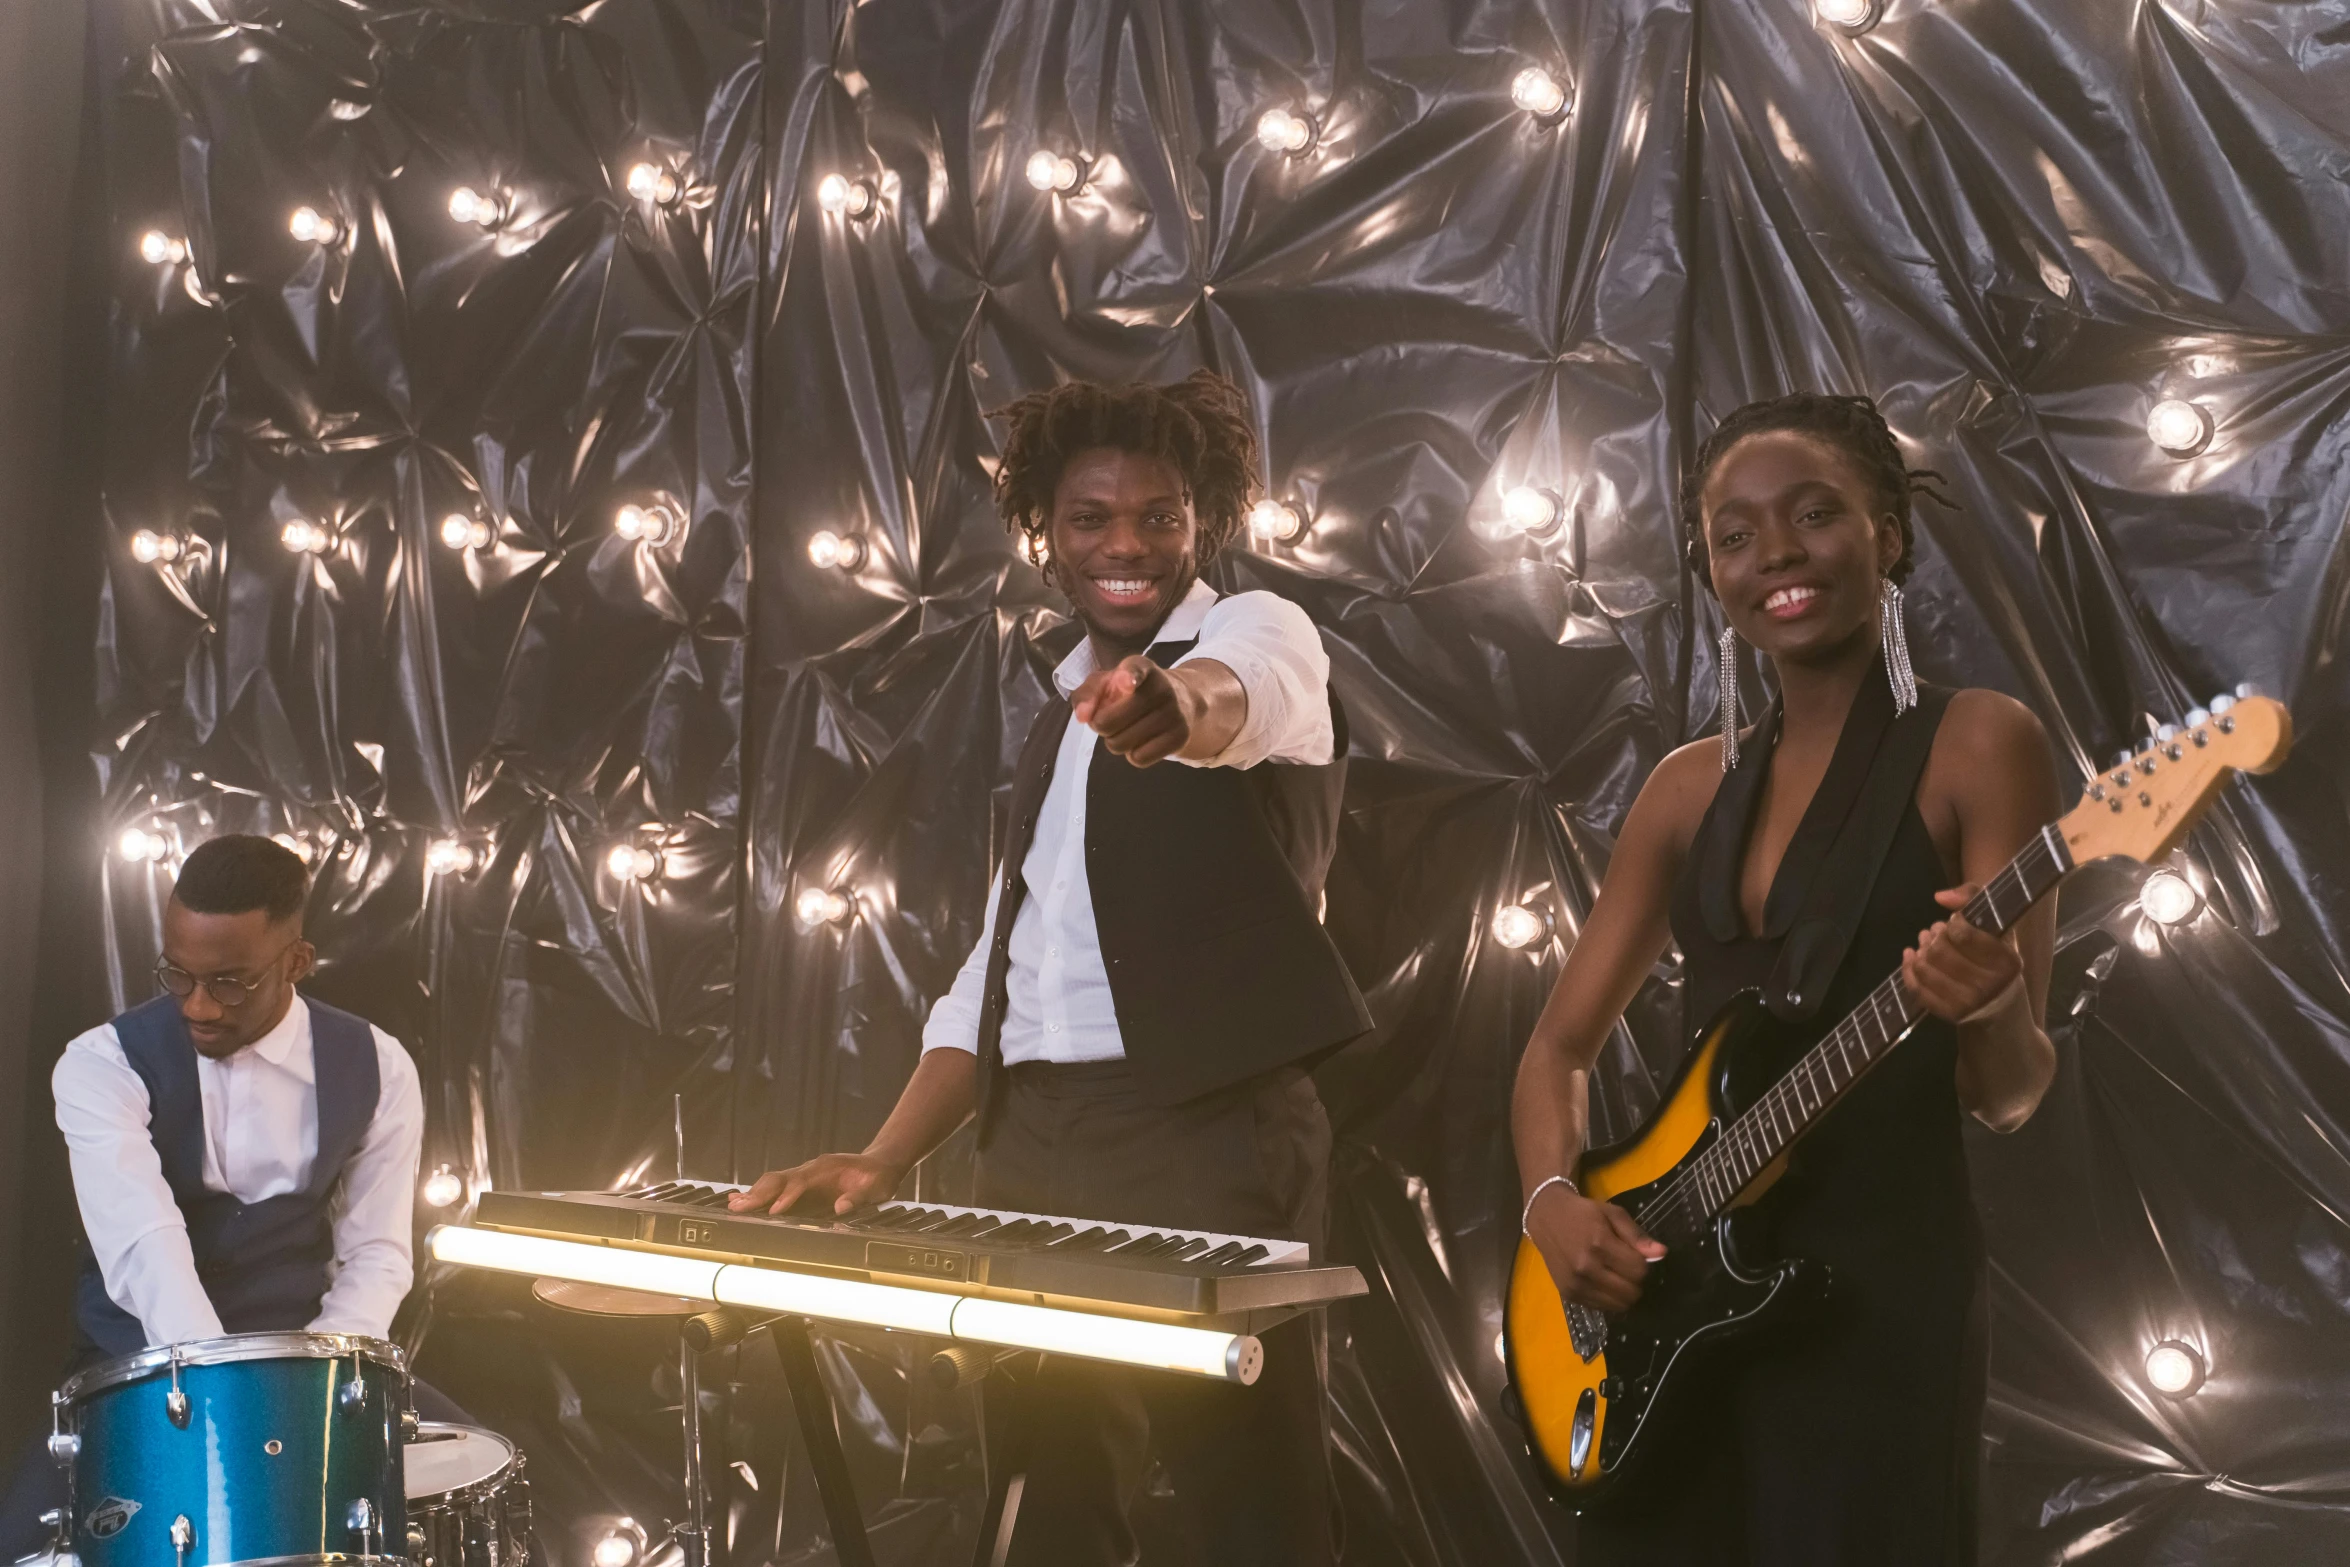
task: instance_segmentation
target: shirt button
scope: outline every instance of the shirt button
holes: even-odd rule
[[[1056,1023],[1048,1024],[1048,1032],[1057,1034],[1060,1030],[1060,1025]]]
[[[1053,956],[1058,956],[1059,949],[1055,946],[1048,946],[1048,955]]]
[[[1066,880],[1056,880],[1054,886],[1056,890],[1065,890],[1066,884]]]

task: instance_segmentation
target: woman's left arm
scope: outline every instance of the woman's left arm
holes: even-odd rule
[[[2053,955],[2055,903],[2047,898],[2000,938],[1972,928],[1957,912],[2060,810],[2046,736],[2037,718],[2018,702],[1989,691],[1973,690],[1952,699],[1934,749],[1968,761],[1950,770],[1947,797],[1956,816],[1962,885],[1935,895],[1951,916],[1923,932],[1902,960],[1905,987],[1926,1012],[1958,1025],[1956,1085],[1961,1105],[1994,1131],[2013,1131],[2031,1117],[2054,1075],[2056,1051],[2041,1025]]]

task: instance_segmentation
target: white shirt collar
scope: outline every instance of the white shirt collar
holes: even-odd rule
[[[237,1054],[252,1053],[274,1066],[283,1067],[299,1041],[307,1035],[309,1020],[306,1002],[297,990],[281,1020],[258,1039]]]
[[[1151,639],[1153,643],[1190,640],[1197,637],[1209,610],[1221,595],[1203,580],[1195,579],[1188,593],[1173,609]],[[1056,687],[1064,697],[1070,696],[1097,667],[1091,641],[1088,635],[1080,639],[1076,647],[1056,668],[1053,676]]]

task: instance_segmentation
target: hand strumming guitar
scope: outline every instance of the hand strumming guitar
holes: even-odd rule
[[[1611,1203],[1593,1201],[1562,1185],[1539,1193],[1527,1218],[1527,1233],[1541,1253],[1564,1301],[1610,1312],[1624,1312],[1638,1299],[1648,1265],[1664,1256],[1665,1246],[1646,1235],[1624,1209]]]

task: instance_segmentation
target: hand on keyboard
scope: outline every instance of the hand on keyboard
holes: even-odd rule
[[[855,1208],[888,1200],[906,1171],[867,1155],[826,1154],[787,1169],[764,1173],[747,1189],[728,1198],[728,1209],[738,1212],[762,1211],[781,1215],[802,1204],[813,1210],[844,1214]]]

